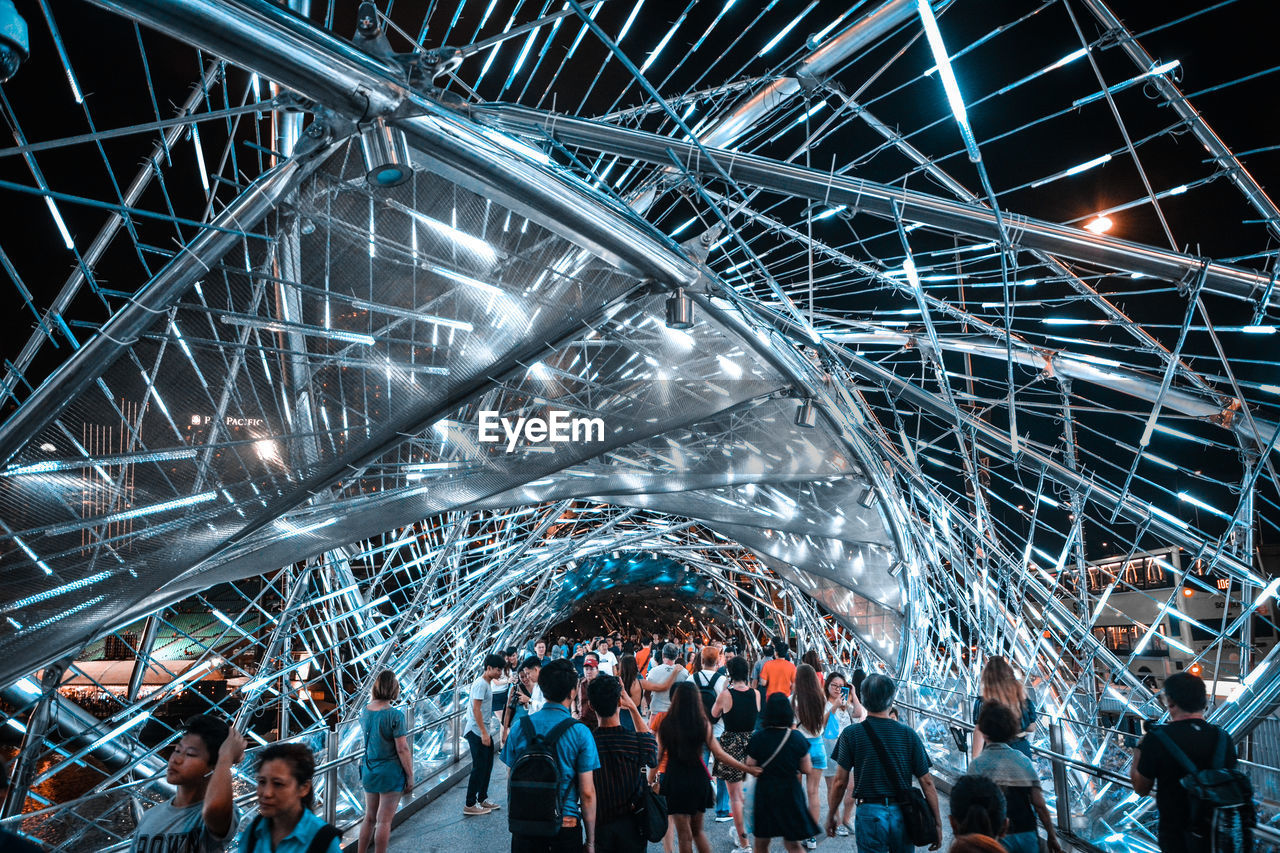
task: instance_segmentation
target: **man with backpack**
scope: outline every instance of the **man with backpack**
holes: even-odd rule
[[[593,853],[595,841],[596,797],[593,774],[600,764],[594,740],[588,728],[572,718],[571,709],[578,680],[572,662],[558,658],[542,668],[537,681],[547,704],[541,710],[524,717],[512,728],[502,753],[502,761],[510,768],[508,806],[512,853]]]
[[[1158,819],[1158,840],[1162,853],[1242,853],[1253,849],[1251,840],[1254,817],[1251,786],[1246,776],[1236,769],[1237,757],[1229,734],[1204,719],[1208,695],[1202,679],[1185,671],[1166,678],[1163,690],[1171,721],[1166,725],[1151,728],[1135,752],[1129,773],[1136,794],[1147,796],[1155,785]]]

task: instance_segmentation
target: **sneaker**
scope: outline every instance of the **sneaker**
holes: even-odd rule
[[[812,838],[805,839],[803,843],[805,848],[809,850],[816,850],[818,846],[817,838],[810,837]]]
[[[839,837],[849,837],[851,834],[850,827],[846,824],[840,824],[836,829],[836,835]]]
[[[480,803],[479,805],[486,809],[491,810],[498,810],[502,806],[487,799]]]
[[[464,806],[462,811],[464,815],[471,816],[488,814],[491,810],[483,805],[477,804],[476,805]]]
[[[714,818],[715,822],[721,822],[721,823],[730,821],[734,820],[731,813],[721,813],[717,812]]]

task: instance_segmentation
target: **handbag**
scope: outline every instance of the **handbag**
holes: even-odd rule
[[[907,782],[899,787],[896,797],[902,812],[904,825],[908,839],[917,847],[933,845],[938,839],[938,829],[934,814],[920,789],[910,784],[909,774]],[[886,749],[872,728],[864,722],[862,726],[886,769],[892,769],[896,775],[898,768],[890,760]]]
[[[668,830],[668,807],[666,797],[653,791],[643,773],[639,776],[639,784],[632,803],[632,808],[639,837],[646,842],[660,842]]]

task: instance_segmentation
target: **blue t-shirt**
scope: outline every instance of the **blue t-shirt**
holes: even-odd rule
[[[254,820],[240,837],[237,849],[240,853],[306,853],[315,835],[325,824],[323,820],[309,810],[304,808],[302,815],[292,832],[281,841],[273,851],[270,838],[270,823],[266,820]],[[340,838],[335,838],[322,853],[341,853]]]
[[[562,734],[556,745],[556,753],[562,784],[560,795],[564,803],[563,812],[564,816],[577,816],[581,814],[577,786],[577,774],[591,772],[601,767],[595,742],[590,731],[585,725],[575,724]],[[528,716],[537,734],[545,734],[563,720],[570,718],[570,710],[561,704],[548,702],[543,709]],[[513,766],[525,749],[526,743],[523,725],[513,724],[501,754],[501,760],[509,767]]]

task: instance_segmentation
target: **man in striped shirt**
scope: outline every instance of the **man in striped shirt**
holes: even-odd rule
[[[588,683],[587,698],[598,719],[598,724],[593,733],[600,762],[600,767],[593,772],[597,798],[595,853],[643,853],[647,844],[639,835],[631,806],[638,788],[641,768],[655,766],[657,761],[656,740],[627,692],[616,677],[602,674]],[[620,723],[620,706],[631,718],[635,731],[623,728]]]

